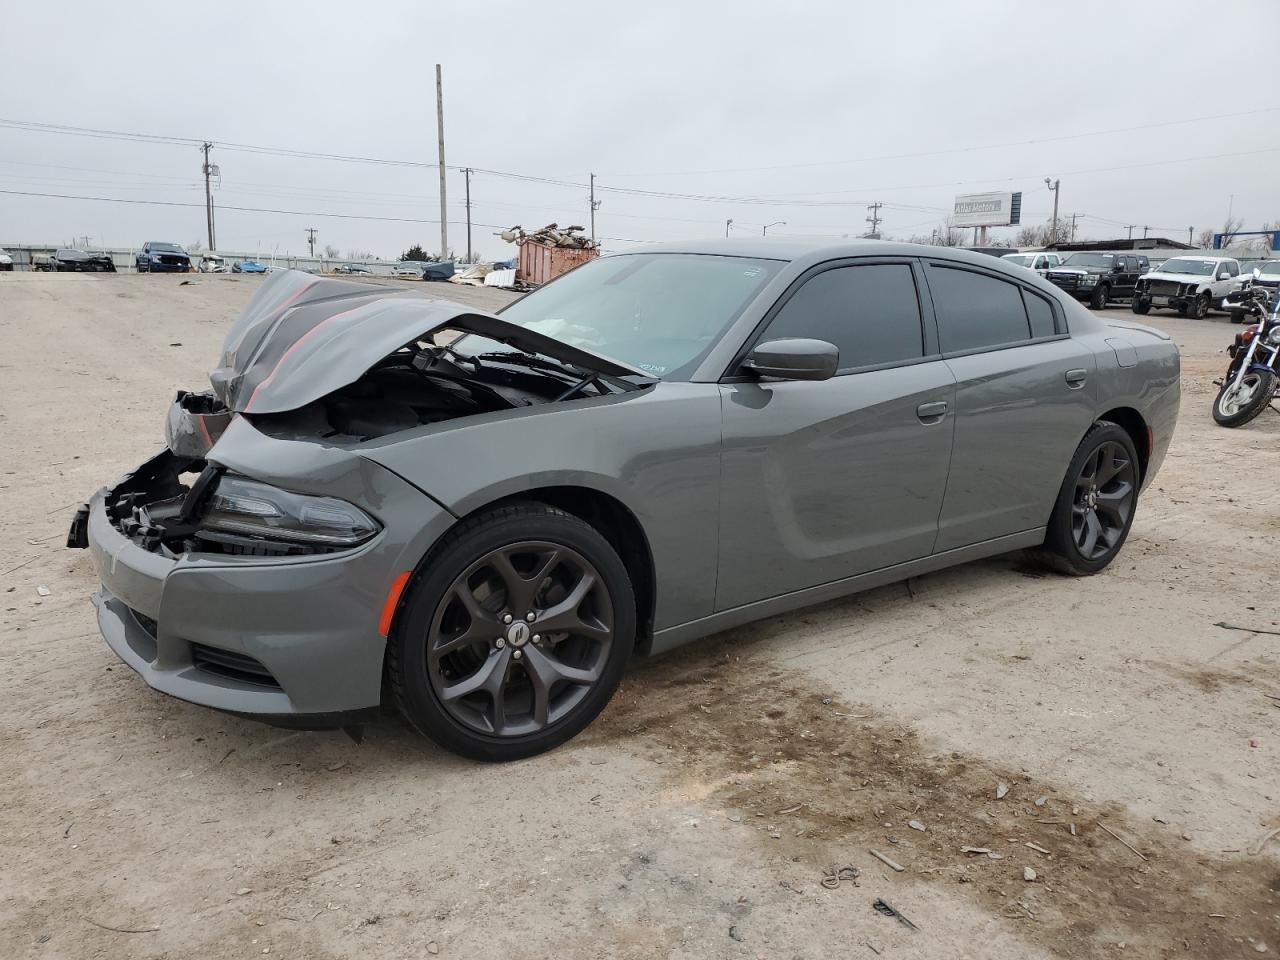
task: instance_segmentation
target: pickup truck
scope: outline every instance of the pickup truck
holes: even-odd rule
[[[1201,256],[1179,256],[1165,261],[1155,270],[1144,274],[1139,280],[1131,304],[1134,313],[1145,315],[1154,307],[1173,308],[1183,317],[1189,314],[1198,319],[1204,318],[1212,306],[1220,303],[1227,294],[1240,290],[1244,283],[1238,261],[1233,258]]]
[[[1146,256],[1128,253],[1073,252],[1061,264],[1047,270],[1046,279],[1077,299],[1087,302],[1092,309],[1103,309],[1109,301],[1132,297],[1139,277],[1149,270],[1149,262]]]

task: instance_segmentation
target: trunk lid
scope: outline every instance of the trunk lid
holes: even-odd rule
[[[405,345],[447,329],[479,334],[525,352],[539,354],[609,376],[652,378],[645,372],[457,303],[435,299],[416,291],[324,278],[296,271],[274,273],[263,284],[228,332],[217,367],[210,375],[216,396],[233,411],[244,413],[280,413],[296,409],[356,381],[382,359]]]

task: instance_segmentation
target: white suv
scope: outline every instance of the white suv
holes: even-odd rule
[[[1036,252],[1004,254],[1000,259],[1032,270],[1044,277],[1049,268],[1059,266],[1063,259],[1058,253]]]
[[[1233,258],[1186,255],[1167,259],[1155,269],[1139,278],[1132,301],[1132,312],[1146,315],[1152,307],[1175,308],[1181,316],[1189,314],[1197,319],[1204,318],[1212,305],[1217,304],[1228,294],[1240,290],[1244,282],[1238,261]]]

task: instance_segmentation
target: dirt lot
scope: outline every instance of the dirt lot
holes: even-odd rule
[[[1148,317],[1177,336],[1184,356],[1183,414],[1168,461],[1143,500],[1125,554],[1106,574],[1082,581],[1042,575],[1015,556],[968,565],[720,635],[661,660],[635,663],[620,695],[585,736],[550,755],[507,766],[477,766],[437,751],[388,718],[358,747],[340,733],[289,733],[192,707],[150,691],[99,640],[88,596],[96,584],[88,555],[61,546],[73,505],[153,451],[174,389],[202,385],[225,328],[259,283],[255,278],[95,277],[0,274],[0,753],[0,958],[303,957],[811,958],[1250,957],[1280,951],[1280,837],[1250,853],[1280,819],[1280,605],[1271,586],[1280,558],[1280,416],[1268,413],[1244,430],[1217,429],[1208,410],[1231,324]],[[858,883],[822,888],[823,869],[849,864],[862,870]],[[871,909],[876,897],[889,901],[918,927],[914,931]],[[869,855],[874,847],[906,868],[896,873]],[[491,305],[502,293],[461,290]]]

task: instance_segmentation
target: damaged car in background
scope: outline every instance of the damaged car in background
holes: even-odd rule
[[[1024,548],[1075,576],[1102,571],[1123,547],[1141,491],[1158,469],[1172,436],[1178,401],[1178,349],[1164,334],[1135,324],[1097,319],[1032,272],[977,254],[891,243],[821,244],[728,240],[657,247],[591,261],[492,315],[408,290],[281,271],[268,277],[229,330],[207,391],[179,393],[167,416],[166,447],[78,510],[67,544],[90,549],[102,585],[94,600],[106,643],[153,688],[191,702],[284,725],[356,729],[387,705],[449,750],[488,761],[530,756],[570,739],[604,709],[632,653],[656,654],[718,630],[969,560]]]

